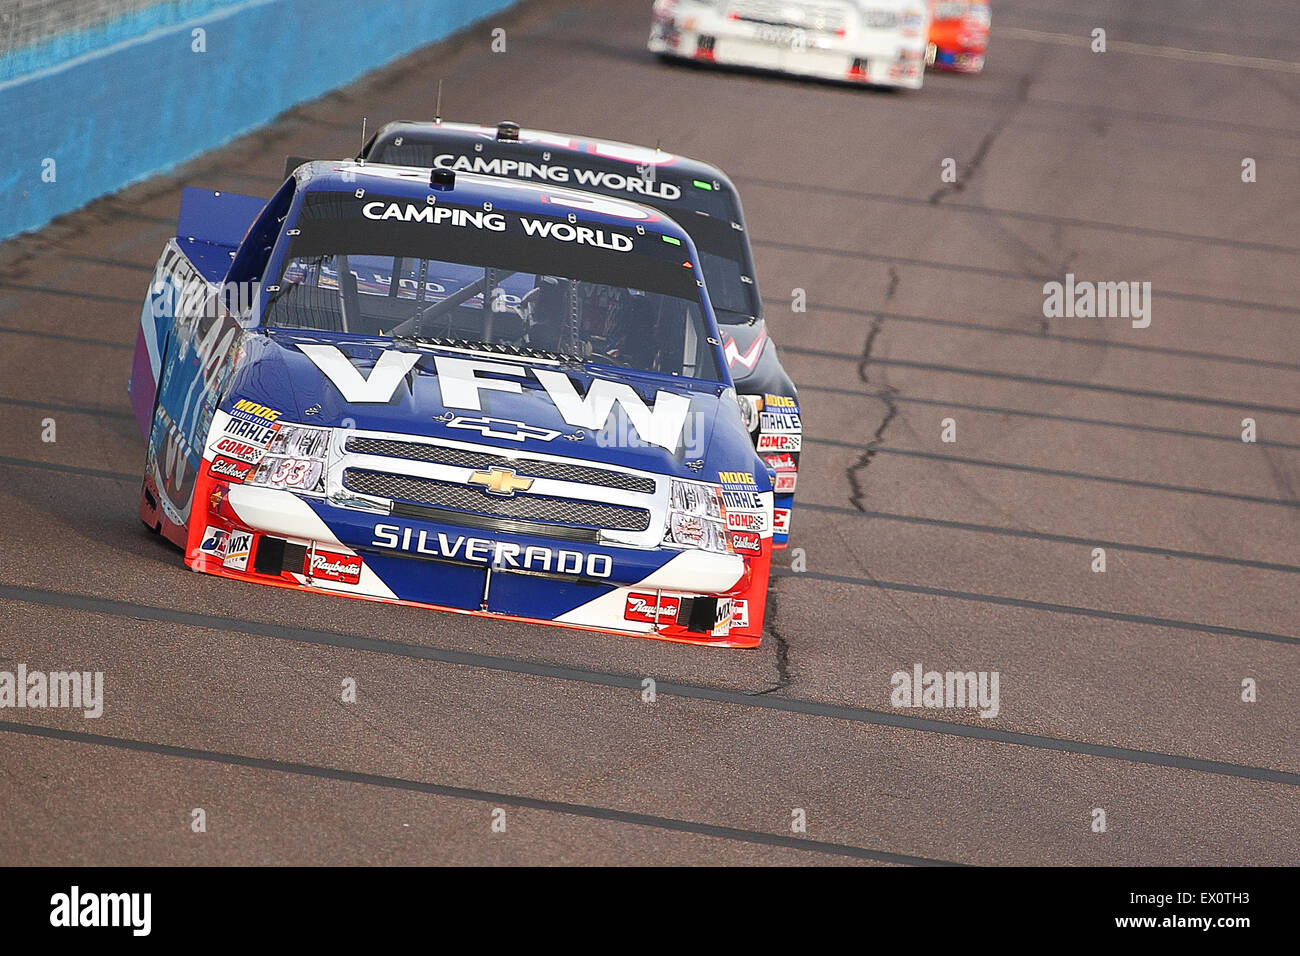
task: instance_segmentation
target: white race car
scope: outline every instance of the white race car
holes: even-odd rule
[[[649,49],[659,55],[874,85],[918,88],[922,87],[929,15],[925,0],[655,0]]]

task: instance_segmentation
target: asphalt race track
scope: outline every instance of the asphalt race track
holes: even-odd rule
[[[284,116],[272,126],[0,248],[0,667],[104,671],[104,716],[31,709],[0,711],[0,862],[12,864],[449,863],[1295,864],[1300,853],[1300,178],[1300,66],[1293,61],[1300,11],[1291,0],[1213,6],[1186,0],[997,2],[987,71],[980,77],[930,75],[919,93],[895,93],[663,64],[645,52],[649,3],[534,1]],[[187,183],[269,197],[286,155],[344,157],[361,145],[360,121],[432,118],[439,76],[447,119],[521,124],[654,145],[720,164],[742,189],[773,335],[800,390],[807,443],[789,551],[780,552],[766,639],[757,651],[718,650],[464,617],[259,587],[194,574],[135,518],[144,451],[124,390],[146,285]],[[915,667],[999,673],[999,713],[892,707],[891,674]],[[1121,318],[1044,318],[1044,285],[1072,273],[1082,280],[1151,282],[1150,327]],[[507,52],[490,52],[492,27],[506,28]],[[1096,26],[1112,40],[1105,54],[1088,48]],[[357,681],[358,702],[340,701],[344,679]],[[1256,160],[1257,182],[1242,182],[1242,159]],[[945,158],[956,160],[957,183],[940,180]],[[1244,418],[1255,419],[1258,441],[1242,442]],[[206,833],[192,832],[193,809],[206,811]]]

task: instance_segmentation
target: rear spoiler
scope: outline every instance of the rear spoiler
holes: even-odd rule
[[[186,255],[210,282],[219,282],[226,274],[231,264],[231,256],[267,203],[265,199],[228,192],[187,187],[183,190],[177,228],[177,239]]]
[[[176,236],[183,241],[187,240],[232,248],[238,247],[248,229],[266,204],[266,199],[223,191],[187,187],[183,189]]]

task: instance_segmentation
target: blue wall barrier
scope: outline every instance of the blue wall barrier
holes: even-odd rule
[[[61,48],[57,42],[29,61],[32,71],[0,82],[0,130],[4,130],[6,161],[0,168],[0,239],[35,228],[98,197],[179,164],[271,120],[289,107],[332,90],[421,46],[432,43],[513,4],[516,0],[248,0],[207,9],[184,22],[165,22],[137,12],[126,22],[136,35],[117,38],[109,30],[106,47],[42,67],[40,59]],[[202,29],[205,52],[194,52],[194,29]],[[430,77],[430,116],[437,78]]]

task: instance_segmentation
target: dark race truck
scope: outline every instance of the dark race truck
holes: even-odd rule
[[[787,545],[801,450],[802,432],[797,390],[779,360],[776,346],[768,334],[740,198],[730,179],[715,166],[658,149],[524,128],[512,123],[484,126],[436,121],[387,123],[365,144],[359,160],[448,170],[568,187],[646,205],[672,217],[692,236],[721,333],[722,346],[746,424],[754,444],[770,470],[775,494],[775,548]]]

